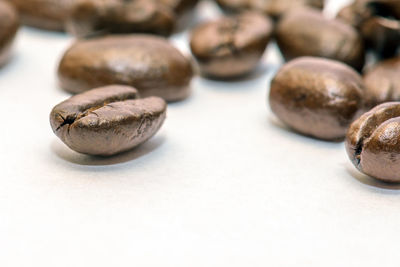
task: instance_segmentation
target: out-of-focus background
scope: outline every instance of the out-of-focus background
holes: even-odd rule
[[[246,79],[230,82],[215,81],[197,77],[193,79],[191,97],[184,101],[169,105],[167,121],[160,132],[147,143],[130,152],[110,158],[95,158],[72,152],[52,132],[48,119],[51,107],[70,96],[58,87],[55,72],[60,56],[74,39],[65,34],[24,28],[18,33],[13,60],[0,71],[1,126],[0,137],[0,266],[169,266],[173,267],[228,266],[264,266],[398,266],[400,210],[400,186],[383,184],[357,172],[347,158],[343,143],[319,141],[296,134],[286,128],[272,115],[266,102],[270,80],[283,61],[275,44],[271,43],[258,69]],[[201,1],[193,16],[192,25],[222,14],[212,1]],[[188,30],[172,35],[171,40],[188,55]],[[327,3],[325,13],[332,17],[347,1],[332,0]]]

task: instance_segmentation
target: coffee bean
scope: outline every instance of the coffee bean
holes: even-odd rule
[[[364,59],[365,55],[364,51],[363,40],[355,29],[351,26],[346,24],[339,20],[330,20],[324,17],[322,13],[317,10],[305,8],[290,11],[284,15],[278,24],[276,36],[279,47],[286,60],[302,56],[311,56],[322,57],[341,61],[361,71],[364,64]]]
[[[295,130],[303,134],[322,139],[329,140],[341,139],[344,137],[348,127],[352,121],[362,114],[364,107],[364,99],[363,101],[364,88],[362,79],[359,74],[345,64],[335,61],[327,59],[306,57],[302,57],[291,61],[285,64],[278,72],[271,82],[269,101],[272,110],[279,119]]]
[[[195,7],[195,6],[198,2],[198,0],[157,0],[161,3],[162,3],[171,8],[178,14],[180,14]]]
[[[143,143],[153,136],[160,128],[164,121],[166,116],[166,104],[163,99],[156,97],[151,97],[142,99],[138,99],[138,95],[137,91],[131,87],[114,85],[95,89],[76,95],[61,103],[54,107],[50,115],[50,123],[55,134],[68,146],[73,150],[84,154],[110,156],[133,148]]]
[[[29,26],[40,28],[48,30],[62,31],[66,28],[64,26],[66,18],[68,17],[70,10],[73,4],[80,0],[10,0],[17,8],[21,16],[22,23]]]
[[[355,166],[362,172],[377,179],[389,182],[400,182],[400,148],[399,144],[400,140],[400,102],[389,102],[377,106],[368,112],[364,114],[352,124],[348,131],[346,139],[346,149],[350,159]]]
[[[223,9],[230,11],[237,12],[249,9],[258,11],[271,16],[275,18],[278,18],[284,13],[290,9],[296,9],[305,6],[309,6],[322,9],[323,7],[323,0],[215,0]]]
[[[386,0],[358,0],[342,9],[338,14],[338,18],[339,18],[351,24],[359,30],[368,47],[377,52],[379,56],[386,57],[391,57],[396,54],[400,46],[400,1]]]
[[[181,100],[187,97],[190,91],[189,86],[193,73],[190,61],[184,56],[164,38],[148,35],[135,35],[119,36],[117,35],[86,40],[77,41],[64,55],[59,65],[58,74],[61,86],[64,90],[74,93],[82,92],[90,89],[96,87],[113,84],[120,84],[129,85],[138,89],[141,95],[145,97],[150,96],[158,96],[163,98],[168,101],[174,101]]]
[[[15,9],[7,2],[0,0],[0,58],[0,67],[6,63],[10,57],[12,44],[16,34],[19,27],[19,21],[18,16]]]
[[[252,12],[246,12],[240,15],[221,18],[218,20],[201,25],[195,29],[192,35],[190,44],[192,52],[199,64],[201,70],[205,75],[217,78],[229,78],[247,74],[257,66],[271,37],[273,29],[273,24],[271,20],[258,13]]]
[[[366,93],[368,97],[370,103],[368,104],[372,107],[378,104],[385,102],[396,101],[400,101],[400,57],[395,57],[397,58],[388,59],[377,64],[367,71],[364,75],[364,82],[367,88]]]
[[[72,9],[71,14],[67,22],[67,28],[70,33],[79,37],[84,37],[103,34],[116,33],[153,33],[167,35],[171,33],[174,27],[175,21],[175,15],[172,9],[159,1],[151,0],[133,0],[129,1],[117,0],[105,0],[101,1],[95,0],[81,0],[74,5]]]

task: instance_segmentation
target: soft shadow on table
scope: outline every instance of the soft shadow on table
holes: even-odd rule
[[[314,138],[310,136],[305,135],[295,131],[291,128],[286,125],[277,118],[274,116],[268,116],[268,123],[272,125],[276,128],[280,130],[285,132],[286,134],[295,135],[301,137],[306,141],[309,142],[322,143],[325,145],[329,145],[329,146],[333,145],[335,147],[343,142],[343,139],[328,141],[320,139]]]
[[[94,156],[87,155],[75,152],[70,149],[65,145],[59,141],[55,140],[51,143],[51,149],[54,154],[60,158],[74,164],[82,165],[87,166],[99,166],[114,165],[136,160],[154,151],[163,145],[165,141],[165,137],[161,135],[159,136],[155,136],[145,143],[133,149],[110,157]]]
[[[351,176],[352,177],[359,182],[360,182],[365,185],[374,187],[387,190],[394,190],[398,191],[399,194],[400,192],[400,183],[390,183],[381,181],[373,178],[360,172],[354,167],[350,166],[346,166],[347,171]]]
[[[255,70],[247,74],[233,78],[229,78],[219,79],[214,77],[208,76],[204,76],[201,81],[206,87],[216,88],[224,90],[249,90],[249,87],[240,86],[240,83],[249,82],[256,80],[263,76],[268,72],[275,69],[275,66],[270,64],[260,63]]]

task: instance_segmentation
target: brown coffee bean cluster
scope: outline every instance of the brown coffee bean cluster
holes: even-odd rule
[[[275,40],[286,62],[277,72],[271,81],[268,99],[272,112],[285,124],[300,134],[330,141],[345,140],[349,158],[359,170],[378,179],[391,182],[400,182],[400,101],[400,75],[400,2],[388,0],[358,0],[341,10],[336,19],[328,19],[322,12],[323,0],[215,0],[216,4],[229,13],[215,20],[202,23],[191,30],[190,44],[193,60],[183,54],[164,37],[173,33],[179,20],[196,6],[198,0],[0,0],[0,65],[4,65],[9,58],[13,40],[18,28],[20,19],[23,24],[44,29],[68,32],[77,38],[61,58],[58,69],[58,77],[61,88],[75,95],[55,106],[50,115],[50,124],[55,134],[72,150],[91,155],[109,156],[129,150],[143,143],[157,133],[166,118],[167,102],[185,100],[190,94],[190,84],[197,67],[201,76],[232,82],[252,73],[257,67],[269,43]],[[368,53],[375,56],[376,62],[365,67]]]

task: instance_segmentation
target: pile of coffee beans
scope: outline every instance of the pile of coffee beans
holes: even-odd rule
[[[199,0],[0,0],[0,65],[4,65],[9,58],[11,45],[20,23],[48,30],[65,31],[77,38],[61,59],[58,69],[60,88],[75,95],[54,107],[50,115],[50,123],[55,134],[72,150],[91,155],[111,156],[131,149],[143,143],[157,133],[166,118],[167,102],[183,100],[190,95],[190,83],[197,69],[204,78],[233,82],[253,72],[257,67],[269,43],[274,39],[286,61],[271,81],[268,101],[273,112],[281,121],[300,134],[328,141],[344,140],[349,158],[360,171],[377,179],[389,182],[400,182],[400,1],[388,0],[357,0],[342,9],[336,18],[327,18],[322,11],[324,4],[322,0],[214,0],[226,13],[215,20],[196,25],[191,31],[190,44],[193,59],[184,55],[165,38],[175,31],[180,20],[196,8]]]

